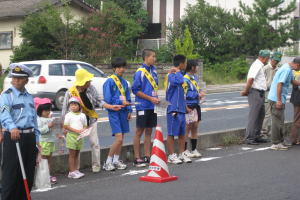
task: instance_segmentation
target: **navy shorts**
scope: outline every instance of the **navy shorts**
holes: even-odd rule
[[[113,136],[118,133],[128,133],[129,131],[129,122],[127,118],[128,116],[128,111],[119,111],[117,112],[108,112],[109,122],[112,130],[112,134]]]
[[[167,121],[168,135],[171,136],[176,136],[185,135],[186,127],[186,122],[185,113],[168,113],[167,116]]]

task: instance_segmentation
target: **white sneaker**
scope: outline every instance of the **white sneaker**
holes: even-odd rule
[[[200,152],[199,153],[197,149],[193,150],[195,151],[191,151],[192,158],[198,158],[202,156]]]
[[[77,179],[81,178],[81,176],[80,175],[75,172],[77,171],[72,171],[74,172],[69,172],[68,177],[68,178]]]
[[[80,178],[86,175],[78,170],[76,170],[75,173],[77,173],[80,177]]]
[[[176,153],[174,153],[168,156],[168,162],[174,164],[181,164],[182,162],[183,161],[178,158]]]
[[[285,146],[281,143],[277,144],[278,145],[274,144],[270,147],[270,149],[275,150],[288,150],[288,147]]]
[[[185,163],[192,163],[192,161],[187,155],[185,152],[183,152],[179,155],[179,159],[180,159]]]
[[[194,157],[193,156],[189,150],[185,150],[184,152],[186,156],[188,156],[190,158]]]
[[[127,168],[127,165],[122,162],[124,161],[119,160],[116,162],[112,164],[114,165],[116,169],[123,170]]]
[[[114,171],[115,169],[114,165],[111,163],[107,163],[106,165],[106,162],[103,166],[103,169],[107,171]]]
[[[92,172],[95,173],[96,173],[100,172],[101,168],[100,166],[93,166],[92,168]]]

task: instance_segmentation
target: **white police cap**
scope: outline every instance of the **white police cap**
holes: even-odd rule
[[[33,75],[33,74],[32,70],[25,65],[23,64],[17,63],[13,63],[9,65],[10,70],[9,77],[32,77]]]

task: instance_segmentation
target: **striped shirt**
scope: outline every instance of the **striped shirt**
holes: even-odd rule
[[[100,96],[96,89],[93,85],[90,85],[88,89],[87,87],[86,94],[92,105],[94,110],[96,106],[104,107],[102,106],[105,104],[107,104],[103,101],[102,101]],[[62,109],[62,117],[64,120],[64,116],[67,114],[68,110],[68,104],[70,97],[71,99],[71,94],[67,91],[65,95],[65,96]],[[94,123],[97,119],[94,118],[90,118],[90,124]]]

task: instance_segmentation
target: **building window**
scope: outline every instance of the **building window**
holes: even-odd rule
[[[0,49],[12,49],[12,32],[0,32]]]

